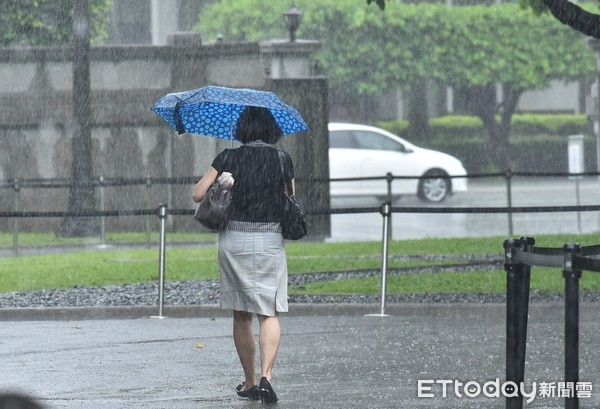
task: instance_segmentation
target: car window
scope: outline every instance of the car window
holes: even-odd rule
[[[329,131],[329,148],[338,148],[353,149],[357,148],[354,134],[352,131],[341,130],[337,131]]]
[[[357,144],[359,149],[384,150],[404,152],[406,148],[401,143],[386,136],[381,134],[367,131],[354,131],[356,138]]]

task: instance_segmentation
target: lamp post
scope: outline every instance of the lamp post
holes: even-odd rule
[[[299,8],[295,4],[291,4],[293,5],[285,12],[283,14],[286,26],[289,33],[290,42],[295,42],[296,38],[295,36],[295,32],[299,26],[302,20],[303,14]]]
[[[73,47],[73,86],[72,90],[73,114],[72,163],[71,167],[72,183],[68,198],[68,213],[93,212],[96,204],[95,189],[92,183],[93,172],[92,161],[92,141],[90,124],[91,118],[90,98],[91,92],[90,67],[90,29],[89,22],[90,4],[89,0],[80,0],[72,3],[74,7],[73,11],[72,30],[74,42]],[[60,235],[68,237],[86,237],[96,235],[99,231],[98,220],[92,217],[86,217],[66,216],[61,223]]]

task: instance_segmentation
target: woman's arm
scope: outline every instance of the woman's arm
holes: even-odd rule
[[[197,203],[201,201],[206,194],[209,188],[215,181],[218,175],[217,170],[211,166],[199,182],[195,185],[192,196],[193,200]]]

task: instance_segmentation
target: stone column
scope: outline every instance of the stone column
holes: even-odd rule
[[[292,42],[285,40],[273,40],[260,43],[261,64],[269,80],[267,84],[268,89],[272,90],[285,102],[296,107],[311,129],[310,133],[304,133],[284,138],[280,145],[293,156],[298,199],[308,213],[329,208],[330,204],[329,187],[328,140],[327,119],[328,121],[327,80],[316,72],[312,58],[321,45],[318,41],[299,40]],[[330,235],[330,215],[320,215],[318,216],[309,216],[309,239],[322,240]]]
[[[261,62],[264,70],[267,76],[272,79],[310,78],[313,74],[313,70],[311,66],[311,57],[321,48],[321,43],[317,41],[299,39],[293,42],[286,40],[274,40],[264,41],[260,43]]]

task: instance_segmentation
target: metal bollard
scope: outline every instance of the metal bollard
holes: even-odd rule
[[[148,216],[147,214],[145,222],[146,236],[146,246],[147,248],[151,248],[151,222],[149,214]],[[150,192],[152,185],[152,180],[150,176],[146,176],[146,202],[148,206],[151,206],[151,197]]]
[[[19,256],[19,218],[15,216],[13,223],[13,251],[15,256]],[[17,213],[20,209],[20,191],[21,187],[18,179],[13,180],[13,188],[15,192],[14,203],[14,209]]]
[[[158,215],[160,222],[160,232],[159,255],[159,296],[158,302],[159,308],[157,316],[152,316],[151,318],[161,319],[166,318],[163,316],[164,294],[165,266],[165,246],[166,232],[167,204],[161,204],[158,209]]]
[[[392,173],[388,172],[387,174],[386,172],[387,192],[387,201],[391,204],[393,200],[392,193],[392,186],[393,180],[394,178]],[[388,229],[388,236],[390,240],[392,237],[392,233],[391,212],[390,215],[390,223]]]
[[[573,382],[575,385],[579,380],[579,280],[582,274],[582,270],[576,270],[573,265],[573,260],[575,255],[580,254],[581,248],[579,244],[567,244],[563,247],[564,253],[563,275],[565,279],[565,378],[565,382]],[[577,396],[565,397],[565,409],[579,409],[578,400]]]
[[[527,329],[531,266],[520,263],[515,263],[514,258],[516,251],[524,251],[531,252],[535,243],[535,239],[522,237],[518,240],[506,240],[504,244],[505,260],[504,266],[507,273],[506,328],[506,379],[517,384],[524,381]],[[521,409],[523,405],[523,397],[519,393],[519,397],[506,397],[506,409]]]
[[[381,207],[380,213],[382,214],[383,218],[382,250],[382,263],[381,286],[380,314],[367,314],[367,316],[373,316],[386,317],[390,315],[385,314],[385,310],[387,287],[387,272],[388,252],[389,232],[389,228],[391,212],[391,202],[384,202]]]
[[[105,211],[105,196],[104,181],[104,177],[100,176],[98,179],[100,192],[100,209],[102,212]],[[100,221],[101,244],[104,245],[106,244],[106,221],[105,216],[101,216]]]
[[[576,205],[579,207],[581,203],[580,200],[580,177],[576,177]],[[577,218],[578,234],[581,234],[581,211],[577,211]]]
[[[509,210],[507,213],[508,217],[508,235],[511,236],[513,235],[513,223],[512,210],[511,212],[512,206],[512,189],[511,185],[512,173],[511,169],[507,169],[505,172],[505,176],[507,188],[507,206]]]
[[[387,201],[391,203],[392,199],[392,185],[393,177],[392,173],[388,172],[389,173],[386,173],[387,193]]]

